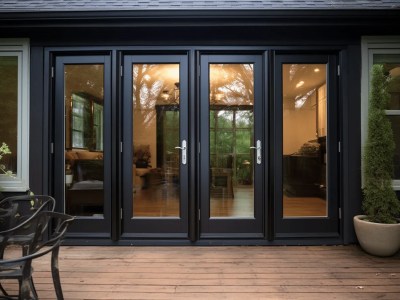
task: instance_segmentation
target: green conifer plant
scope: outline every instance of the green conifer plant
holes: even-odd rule
[[[377,223],[391,224],[396,223],[400,213],[400,202],[397,198],[395,192],[392,187],[392,179],[394,168],[393,161],[395,146],[391,124],[385,113],[390,97],[388,92],[388,88],[390,77],[386,76],[382,65],[374,65],[372,68],[371,88],[370,93],[368,119],[368,134],[365,146],[364,158],[364,198],[362,207],[369,221]]]

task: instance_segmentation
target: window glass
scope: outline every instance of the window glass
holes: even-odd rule
[[[2,157],[0,160],[0,190],[4,192],[26,192],[29,188],[29,84],[29,41],[25,39],[0,39],[0,146],[2,146]],[[7,149],[6,153],[4,153],[4,149]]]
[[[18,133],[18,56],[2,56],[0,55],[0,145],[5,142],[11,152],[10,154],[6,154],[1,158],[0,163],[2,166],[1,171],[11,171],[15,174],[17,171]]]

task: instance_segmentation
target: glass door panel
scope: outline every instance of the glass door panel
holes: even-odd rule
[[[187,194],[188,174],[187,151],[188,153],[187,122],[188,118],[187,89],[187,71],[187,57],[178,55],[148,56],[138,56],[125,55],[124,60],[124,85],[123,92],[124,96],[123,111],[123,175],[124,179],[123,194],[123,237],[142,237],[155,236],[166,237],[170,236],[179,237],[188,237],[188,198]]]
[[[91,64],[87,65],[75,64],[69,64],[64,66],[64,89],[65,111],[65,185],[66,213],[76,216],[96,217],[103,216],[104,210],[104,195],[103,191],[104,173],[103,148],[103,118],[104,96],[104,66],[101,64]]]
[[[180,144],[179,137],[179,64],[134,64],[132,68],[133,78],[133,142],[132,146],[133,152],[133,164],[132,170],[134,186],[133,203],[133,217],[180,217],[180,174],[179,170],[180,152],[176,147]]]
[[[241,236],[242,237],[263,237],[262,218],[263,214],[262,183],[262,151],[261,147],[262,135],[262,112],[261,91],[262,69],[260,56],[232,55],[201,55],[201,115],[200,119],[201,143],[201,184],[200,225],[201,231],[200,236],[204,238]]]
[[[326,217],[328,204],[326,175],[327,171],[327,151],[326,147],[327,129],[327,68],[326,64],[290,64],[282,64],[283,88],[283,217]]]
[[[254,172],[253,152],[251,148],[254,138],[253,108],[254,104],[254,64],[210,64],[210,95],[209,99],[210,111],[210,172],[211,176],[210,193],[210,217],[254,218],[254,187],[252,179]]]

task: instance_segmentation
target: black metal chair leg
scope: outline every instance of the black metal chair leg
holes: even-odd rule
[[[33,281],[33,277],[30,277],[29,283],[31,292],[32,292],[34,300],[35,299],[39,299],[35,286]]]
[[[5,290],[1,284],[0,282],[0,290],[4,296],[9,296],[7,292]]]
[[[29,279],[27,278],[23,278],[20,283],[20,287],[19,300],[28,300],[32,299],[30,296],[30,288]]]
[[[60,278],[59,271],[58,257],[59,255],[59,247],[55,247],[52,252],[51,263],[51,270],[52,272],[53,282],[57,298],[57,300],[64,300],[63,295]]]

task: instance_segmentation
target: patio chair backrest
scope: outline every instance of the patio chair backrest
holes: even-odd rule
[[[31,216],[40,211],[54,211],[55,207],[55,200],[53,197],[46,195],[20,195],[18,196],[13,196],[5,198],[0,201],[0,231],[15,227],[19,224],[30,218]]]

